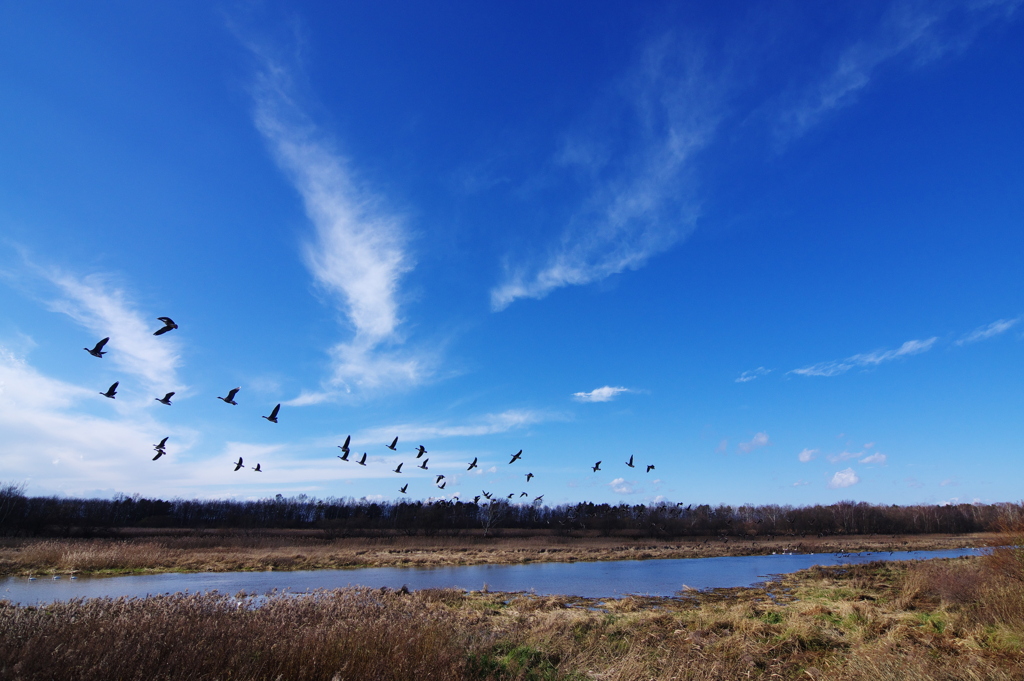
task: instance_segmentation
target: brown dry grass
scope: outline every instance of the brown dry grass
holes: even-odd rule
[[[1007,680],[1024,678],[1024,579],[1003,566],[1021,557],[996,553],[992,556],[916,563],[885,563],[810,569],[755,588],[683,594],[675,598],[632,597],[610,600],[433,590],[412,593],[346,589],[298,597],[272,596],[264,604],[216,595],[69,602],[42,608],[0,607],[0,678],[23,679],[547,679],[628,681],[657,680],[815,679],[841,681]]]
[[[498,538],[470,537],[407,537],[330,539],[316,533],[294,532],[211,532],[138,535],[123,539],[0,539],[0,575],[39,573],[114,573],[179,571],[309,570],[360,567],[440,566],[542,562],[561,562],[752,555],[780,552],[815,553],[867,551],[928,550],[990,545],[995,534],[885,536],[779,537],[773,540],[694,538],[669,542],[593,537],[572,538],[543,535]]]

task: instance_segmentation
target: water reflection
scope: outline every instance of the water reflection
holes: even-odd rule
[[[186,591],[265,594],[275,589],[302,592],[315,589],[355,586],[421,589],[434,587],[500,591],[532,591],[540,595],[557,594],[591,597],[612,597],[634,594],[670,596],[687,587],[697,589],[750,586],[773,574],[788,573],[811,567],[885,560],[929,559],[977,555],[978,549],[841,554],[806,554],[579,563],[540,563],[516,565],[489,565],[425,568],[368,568],[340,570],[277,572],[174,573],[121,577],[41,578],[10,577],[0,580],[0,598],[21,604],[35,604],[74,598],[142,596]]]

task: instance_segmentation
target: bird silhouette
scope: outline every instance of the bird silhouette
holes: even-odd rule
[[[218,396],[218,398],[228,404],[237,405],[234,399],[236,395],[239,391],[241,387],[236,387],[228,392],[227,397],[222,397]]]
[[[633,461],[634,461],[634,457],[632,454],[626,464],[628,467],[633,468],[635,467]]]
[[[424,447],[423,445],[419,445],[417,449],[417,453],[416,458],[419,458],[423,456],[427,451]]]
[[[393,441],[390,445],[386,445],[390,450],[396,451],[396,449],[398,441],[398,437],[395,437]]]
[[[171,404],[171,398],[176,392],[169,392],[162,398],[153,398],[157,401],[163,404],[170,406]]]
[[[365,461],[366,463],[367,454],[364,452],[361,459],[355,463],[364,466],[366,465]]]
[[[543,500],[544,494],[540,495],[534,499],[534,502],[540,502]]]
[[[348,461],[348,457],[351,451],[347,450],[343,450],[343,454],[337,457],[343,461]]]
[[[350,443],[351,439],[351,435],[347,436],[345,442],[341,445],[338,447],[341,449],[345,452],[347,453],[349,450]]]
[[[401,468],[403,464],[404,463],[399,463],[395,470],[393,471],[396,473],[401,473]]]
[[[600,470],[600,467],[601,461],[598,461],[592,468],[593,471],[596,472]]]
[[[477,463],[478,457],[475,457],[473,461],[466,470],[471,470],[476,467],[477,467]]]
[[[104,396],[113,399],[115,399],[116,392],[119,382],[115,382],[108,388],[109,389],[105,392],[98,393]]]
[[[154,449],[157,450],[162,450],[165,448],[168,438],[169,440],[169,435],[168,437],[164,437],[160,442],[155,445],[154,444]]]
[[[522,492],[520,495],[520,497],[525,497],[529,495],[525,492]]]
[[[447,483],[447,481],[444,482],[442,482],[439,486],[438,484],[438,488],[442,490],[446,488],[445,487]]]
[[[401,487],[400,490],[400,491],[402,494],[406,494],[407,486],[408,488],[408,483],[407,483]]]
[[[252,469],[256,472],[262,472],[260,463],[257,463],[256,467],[255,467]]]
[[[106,353],[103,348],[109,340],[109,336],[100,340],[92,349],[86,348],[82,348],[90,354],[95,357],[100,358]]]
[[[484,491],[482,492],[483,496],[489,500],[492,498],[492,494],[488,492]]]
[[[279,423],[277,418],[280,408],[281,404],[277,404],[274,408],[269,416],[262,416],[262,417],[273,423]]]
[[[521,458],[523,450],[519,450],[519,452],[512,456],[511,461],[510,459],[509,465],[510,465],[516,461]]]
[[[507,497],[508,499],[512,499],[514,495],[514,493],[510,493]]]
[[[653,465],[648,465],[647,468],[646,472],[649,473],[650,471],[655,469],[655,466]]]
[[[235,462],[235,466],[234,471],[236,471],[240,470],[243,466],[243,458],[239,456],[239,461]]]
[[[158,460],[162,456],[166,454],[166,451],[163,449],[156,449],[156,455],[152,458],[152,462]]]
[[[167,317],[158,317],[157,319],[163,322],[164,326],[160,329],[156,331],[153,335],[161,335],[170,331],[178,328],[178,326],[171,318]]]
[[[435,484],[437,484],[442,480],[446,477],[442,474],[438,474],[436,477]]]
[[[527,482],[530,482],[531,478],[536,476],[531,472],[526,474],[526,478]]]
[[[417,466],[419,468],[424,470],[428,470],[427,463],[429,461],[429,457],[428,459],[424,459],[421,465]]]
[[[478,503],[481,497],[479,496],[481,495],[476,495],[474,498],[473,503]]]

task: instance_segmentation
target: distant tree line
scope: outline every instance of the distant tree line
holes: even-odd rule
[[[359,536],[460,534],[470,532],[496,535],[515,530],[546,530],[558,534],[674,538],[692,536],[793,536],[855,534],[967,533],[998,530],[1002,523],[1024,517],[1024,506],[1019,504],[881,505],[850,501],[810,506],[769,505],[717,506],[660,502],[648,505],[576,503],[548,507],[538,502],[517,504],[502,499],[483,503],[441,500],[435,501],[386,502],[345,498],[277,497],[250,501],[224,500],[153,499],[120,495],[108,500],[25,496],[23,485],[0,484],[0,536],[111,536],[121,528],[241,529],[320,529],[330,537]]]

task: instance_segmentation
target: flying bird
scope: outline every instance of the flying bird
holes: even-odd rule
[[[157,319],[165,324],[161,329],[155,331],[153,335],[161,335],[170,331],[178,328],[178,326],[171,318],[167,317],[158,317]]]
[[[437,486],[439,489],[443,490],[445,487],[447,483],[446,481]]]
[[[169,392],[162,398],[153,398],[157,401],[163,404],[170,406],[171,404],[171,398],[176,392]]]
[[[341,459],[343,461],[348,461],[348,457],[351,451],[347,450],[343,450],[343,455],[338,456],[337,458]]]
[[[408,488],[408,483],[407,483],[401,487],[400,490],[401,493],[406,494],[407,486]]]
[[[525,497],[529,495],[525,492],[522,492],[520,495],[520,497]]]
[[[401,468],[403,464],[404,463],[399,463],[395,470],[393,471],[396,473],[401,473]]]
[[[241,387],[236,387],[228,392],[226,397],[219,397],[216,399],[220,399],[226,403],[237,406],[237,404],[234,400],[235,396],[239,391]]]
[[[115,399],[116,392],[119,382],[115,382],[108,388],[109,389],[105,392],[98,393],[104,396],[113,399]]]
[[[364,452],[361,459],[355,463],[364,466],[366,465],[365,461],[366,463],[367,454]]]
[[[239,461],[235,462],[235,466],[234,471],[236,471],[240,470],[243,466],[243,459],[240,455]]]
[[[528,483],[530,481],[532,477],[535,477],[533,473],[532,475],[532,472],[526,474],[526,479]]]
[[[345,452],[347,453],[349,450],[350,443],[351,439],[351,435],[347,436],[345,442],[341,445],[338,447],[341,449]]]
[[[155,445],[154,444],[154,449],[157,450],[162,450],[165,448],[167,440],[169,439],[169,435],[168,437],[164,437],[160,442]]]
[[[654,465],[648,465],[647,468],[646,472],[648,473],[652,470],[656,468],[655,467]]]
[[[633,461],[634,461],[634,457],[632,454],[626,464],[628,467],[633,468],[635,467]]]
[[[429,462],[429,457],[428,459],[424,459],[421,465],[417,466],[417,467],[421,469],[426,470],[428,469],[427,464],[428,460]]]
[[[166,454],[166,450],[158,448],[157,450],[156,448],[156,455],[152,458],[152,462],[157,460],[162,456]]]
[[[438,474],[436,477],[435,484],[437,484],[442,480],[446,477],[442,474]]]
[[[478,503],[481,497],[479,496],[481,495],[476,495],[474,498],[473,503]]]
[[[102,350],[103,348],[109,340],[109,336],[100,340],[92,349],[86,348],[82,348],[90,354],[95,357],[100,358],[107,352]]]
[[[281,405],[277,404],[274,408],[269,416],[261,416],[264,418],[273,423],[279,423],[277,418]]]
[[[262,472],[260,463],[257,463],[257,466],[252,469],[256,472]]]
[[[514,493],[510,493],[507,497],[508,499],[512,499],[514,495]]]
[[[395,437],[393,441],[390,445],[386,445],[390,450],[396,451],[396,449],[398,441],[398,437]]]
[[[492,496],[491,493],[484,491],[483,492],[483,496],[489,500],[493,497]]]
[[[542,494],[534,499],[534,502],[541,502],[543,499],[544,495]]]
[[[598,461],[592,468],[593,471],[596,472],[600,470],[600,467],[601,461]]]
[[[427,451],[424,447],[423,445],[419,445],[417,450],[417,454],[416,458],[419,458],[423,456]]]
[[[509,465],[510,465],[516,461],[521,458],[523,450],[519,450],[519,452],[512,456],[511,461],[510,459]]]
[[[466,470],[471,470],[476,467],[477,467],[477,461],[478,457],[475,457],[473,461]]]

